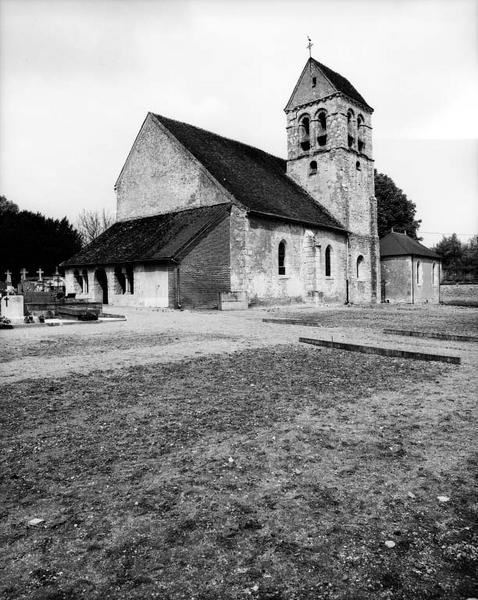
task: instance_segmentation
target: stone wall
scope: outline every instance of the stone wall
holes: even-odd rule
[[[372,158],[371,113],[338,93],[301,106],[289,106],[287,112],[288,158],[287,174],[303,187],[350,231],[348,265],[349,294],[352,302],[376,302],[380,297],[379,285],[380,281],[379,243],[377,231],[376,201],[374,195],[374,164]],[[303,134],[301,123],[305,114],[310,120],[310,147],[305,149],[302,144]],[[307,72],[302,76],[297,93],[303,87],[302,97],[306,98],[306,89],[310,84],[310,76]],[[326,143],[319,143],[320,135],[324,134],[319,118],[320,113],[326,114]],[[359,277],[357,277],[357,259],[361,255],[364,259]],[[351,147],[348,140],[349,131],[353,134]],[[350,110],[352,116],[349,125],[347,115]],[[359,149],[359,130],[361,145]],[[358,128],[359,118],[362,124]]]
[[[240,249],[245,249],[240,253],[244,258],[243,262],[236,261],[231,264],[231,279],[238,292],[239,284],[246,291],[251,304],[301,301],[344,302],[346,297],[346,271],[347,257],[345,236],[329,231],[309,228],[299,225],[255,217],[244,219],[237,218],[232,222],[234,227],[231,233],[232,244],[237,244]],[[285,274],[279,274],[279,246],[280,242],[285,242]],[[329,245],[331,249],[331,273],[327,276],[325,272],[325,252]]]
[[[413,278],[414,282],[413,289],[413,301],[415,304],[424,303],[439,303],[440,277],[439,269],[440,263],[428,258],[417,257],[413,257],[412,261],[413,267]]]
[[[221,190],[208,173],[192,156],[150,113],[143,125],[124,166],[116,185],[117,201],[117,220],[125,220],[205,206],[230,202],[230,198]]]
[[[381,263],[382,293],[382,302],[399,303],[412,303],[412,283],[411,285],[412,272],[411,257],[407,256],[400,257],[382,258]]]
[[[440,263],[428,258],[405,256],[381,258],[382,286],[382,301],[393,303],[411,303],[415,304],[426,303],[439,303],[440,289],[439,283],[440,277]]]

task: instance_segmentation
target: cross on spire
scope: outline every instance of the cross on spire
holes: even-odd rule
[[[310,37],[308,36],[307,35],[308,43],[307,47],[309,51],[309,56],[311,59],[311,52],[313,44]]]

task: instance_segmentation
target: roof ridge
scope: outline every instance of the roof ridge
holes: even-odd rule
[[[350,81],[343,75],[315,59],[310,57],[309,61],[312,61],[323,73],[338,92],[344,94],[352,100],[361,104],[373,111],[373,108],[369,105],[365,99]],[[350,88],[349,90],[343,88],[344,85]]]
[[[193,128],[197,130],[216,137],[219,139],[245,147],[245,148],[254,150],[262,154],[270,157],[275,160],[279,160],[285,163],[287,162],[287,159],[277,156],[271,153],[261,149],[256,146],[251,145],[232,138],[227,137],[217,133],[195,125],[182,121],[176,119],[172,119],[163,115],[156,113],[151,113],[162,122],[163,118],[166,122],[169,121],[178,124]]]

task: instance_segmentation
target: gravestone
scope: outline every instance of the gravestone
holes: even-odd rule
[[[0,312],[1,316],[5,317],[11,320],[20,319],[24,319],[24,300],[23,296],[19,295],[9,295],[1,297],[0,302]]]

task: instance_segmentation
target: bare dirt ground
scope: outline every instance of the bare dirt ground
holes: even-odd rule
[[[478,335],[478,310],[445,306],[405,307],[268,309],[236,313],[127,310],[128,322],[1,330],[0,495],[0,598],[24,600],[107,600],[155,598],[166,600],[460,600],[478,597],[478,504],[476,494],[478,456],[476,450],[478,375],[478,344],[385,336],[383,327]],[[300,335],[461,356],[460,366],[319,349],[297,343]],[[289,317],[315,321],[319,327],[262,323],[264,317]],[[32,518],[42,519],[38,525],[28,525]]]

